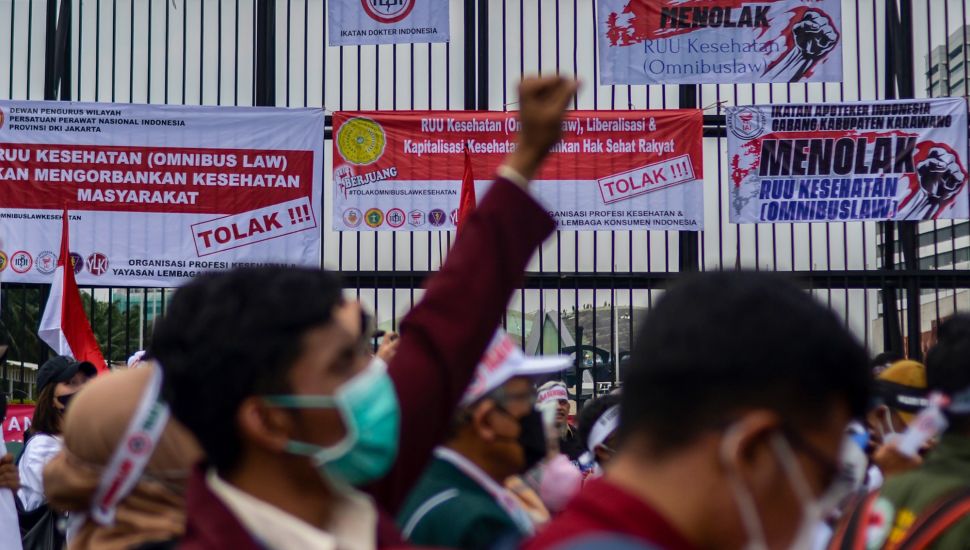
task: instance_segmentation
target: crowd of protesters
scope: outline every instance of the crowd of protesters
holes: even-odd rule
[[[468,220],[447,261],[399,328],[373,353],[371,320],[358,303],[345,298],[338,277],[325,271],[278,267],[249,268],[199,276],[176,292],[145,354],[133,358],[128,369],[96,377],[93,366],[64,356],[51,359],[38,370],[39,405],[22,456],[0,459],[0,487],[15,493],[23,547],[44,549],[333,550],[422,547],[469,548],[703,550],[814,548],[970,548],[970,316],[959,315],[939,327],[939,340],[922,363],[884,355],[873,362],[835,314],[786,279],[767,273],[723,272],[684,278],[663,293],[640,328],[619,390],[576,406],[558,373],[572,363],[567,357],[527,357],[497,326],[531,256],[555,226],[529,192],[529,181],[560,136],[562,116],[578,85],[561,77],[525,78],[520,87],[521,130],[516,149],[497,171],[497,181]]]

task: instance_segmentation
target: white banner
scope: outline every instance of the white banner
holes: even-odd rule
[[[329,0],[328,27],[330,46],[381,44],[446,42],[450,40],[449,23],[449,0]]]
[[[935,99],[829,104],[740,106],[727,108],[731,222],[740,223],[968,219],[967,107],[964,98]]]
[[[257,264],[320,265],[320,249],[324,114],[322,110],[11,101],[0,101],[0,233],[4,239],[0,257],[0,276],[6,282],[49,283],[57,263],[63,207],[70,211],[71,258],[80,285],[145,286],[176,286],[200,272]]]
[[[842,81],[842,44],[841,0],[598,0],[598,30],[601,84],[675,84],[834,81]]]

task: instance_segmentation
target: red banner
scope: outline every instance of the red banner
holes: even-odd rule
[[[702,228],[702,113],[698,110],[662,110],[658,111],[570,111],[562,124],[562,137],[535,176],[534,193],[553,214],[562,229],[667,229],[698,230]],[[520,125],[517,112],[451,111],[334,112],[334,228],[340,230],[364,230],[453,229],[467,148],[476,181],[491,180],[499,164],[515,149]]]
[[[23,443],[24,432],[29,428],[34,413],[35,405],[17,404],[8,404],[6,417],[3,421],[3,440],[6,442],[12,442]]]
[[[0,148],[0,204],[12,209],[60,209],[66,207],[70,210],[235,214],[311,196],[313,169],[313,151],[226,149],[3,143]]]

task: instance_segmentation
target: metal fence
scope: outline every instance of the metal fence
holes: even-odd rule
[[[842,0],[844,79],[842,83],[676,86],[603,86],[597,85],[596,0],[435,0],[451,3],[451,43],[328,48],[325,0],[0,0],[0,98],[179,104],[313,106],[331,111],[365,109],[516,109],[514,88],[522,74],[558,72],[576,75],[585,83],[573,107],[609,110],[704,107],[705,230],[698,233],[667,231],[556,232],[531,262],[524,287],[512,299],[505,325],[531,352],[569,350],[577,343],[597,349],[583,353],[581,363],[605,366],[594,375],[612,379],[642,317],[670,279],[689,271],[746,268],[787,272],[837,312],[873,353],[891,349],[917,358],[941,319],[970,306],[970,226],[965,223],[839,223],[736,225],[727,223],[727,168],[723,105],[756,103],[833,102],[965,94],[968,71],[967,0]],[[446,233],[344,233],[331,230],[330,136],[328,127],[325,164],[323,265],[342,272],[348,291],[370,305],[385,328],[392,328],[420,295],[422,281],[442,264],[453,235]],[[92,319],[108,357],[117,362],[144,346],[172,291],[163,289],[85,288]],[[39,364],[48,353],[35,337],[37,315],[46,299],[46,288],[23,285],[2,286],[2,335],[11,345],[10,359]],[[2,386],[26,384],[3,373]]]

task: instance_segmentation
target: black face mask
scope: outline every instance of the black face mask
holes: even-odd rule
[[[70,402],[76,394],[78,392],[74,392],[74,393],[58,396],[56,398],[59,403],[66,409]]]
[[[541,413],[534,408],[529,414],[519,419],[520,429],[520,434],[518,438],[518,442],[523,449],[526,463],[523,472],[530,470],[544,458],[547,452],[544,428]]]

